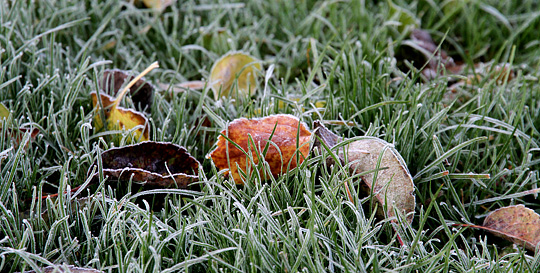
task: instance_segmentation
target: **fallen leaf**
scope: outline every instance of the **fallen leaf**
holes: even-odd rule
[[[218,100],[222,97],[230,96],[236,99],[247,96],[253,95],[256,89],[256,80],[257,72],[262,69],[260,62],[256,59],[246,54],[239,52],[232,52],[223,56],[215,62],[211,70],[210,75],[209,82],[215,96],[215,99]],[[236,86],[238,90],[238,94],[231,94],[231,90],[235,90],[234,85],[235,81],[237,82]]]
[[[78,273],[99,273],[103,272],[95,269],[93,269],[76,267],[72,265],[57,265],[55,266],[50,266],[42,268],[38,271],[37,272],[49,273],[54,273],[52,272],[59,273],[67,272]],[[36,273],[36,272],[35,270],[31,270],[29,271],[25,271],[22,273]]]
[[[534,252],[536,247],[540,242],[540,215],[523,205],[517,205],[500,208],[490,213],[485,219],[482,228],[499,237],[501,237],[514,243],[522,246]]]
[[[363,181],[375,195],[377,199],[382,205],[385,217],[395,217],[394,209],[403,214],[409,222],[412,222],[415,205],[414,187],[413,180],[403,159],[396,149],[389,143],[383,140],[373,137],[366,137],[347,144],[337,152],[337,157],[345,164],[345,150],[347,159],[350,164],[350,171],[355,174],[382,168],[386,168],[375,172],[371,172],[361,176]],[[320,122],[316,121],[314,125],[315,130],[314,135],[318,137],[314,140],[312,149],[316,149],[320,150],[324,149],[322,143],[330,148],[339,144],[343,139],[333,133],[323,126]],[[327,164],[334,164],[333,160],[330,156],[327,160]]]
[[[135,0],[134,3],[134,4],[139,6],[141,2],[147,8],[153,9],[153,10],[161,12],[166,8],[171,5],[176,1],[174,0]]]
[[[221,134],[218,139],[216,148],[206,156],[212,159],[214,163],[220,170],[229,169],[232,177],[237,184],[242,184],[245,178],[241,178],[239,167],[242,172],[246,173],[248,168],[253,170],[259,162],[259,155],[269,164],[271,173],[274,177],[284,173],[294,168],[306,158],[309,152],[309,142],[311,134],[306,125],[293,116],[280,114],[266,117],[259,119],[249,119],[243,118],[237,119],[231,122],[226,130],[221,131]],[[239,146],[241,150],[227,140],[224,136]],[[246,155],[246,153],[252,155],[253,163]],[[266,174],[261,172],[261,177],[265,180]],[[268,144],[268,150],[264,155],[263,152]],[[297,143],[297,134],[300,140]],[[253,143],[248,139],[253,138]],[[295,157],[299,152],[299,158]]]
[[[103,174],[108,176],[116,180],[126,181],[143,182],[145,186],[186,188],[191,183],[198,180],[198,174],[199,162],[187,152],[185,148],[171,143],[147,141],[118,148],[112,148],[102,153]],[[96,174],[93,178],[98,178]]]
[[[1,123],[2,119],[7,119],[9,116],[10,112],[8,108],[2,103],[0,103],[0,121]],[[2,125],[0,122],[0,129]]]
[[[407,52],[407,58],[415,62],[417,58],[419,63],[415,65],[423,65],[427,60],[427,65],[423,68],[422,73],[427,79],[432,79],[438,76],[441,70],[447,70],[453,73],[458,73],[462,68],[456,65],[452,57],[451,57],[434,42],[430,34],[426,30],[418,29],[413,29],[410,35],[411,39],[403,41],[403,44],[415,50],[415,52]],[[420,53],[422,57],[416,57],[415,55],[416,51]]]
[[[126,129],[127,130],[140,126],[144,126],[144,130],[140,128],[135,131],[135,138],[141,141],[145,141],[149,140],[149,124],[147,118],[141,113],[132,109],[128,109],[121,107],[116,107],[114,112],[112,108],[115,102],[115,99],[105,94],[100,94],[101,99],[104,110],[108,130]],[[97,99],[97,92],[90,92],[96,113],[94,117],[94,125],[96,130],[99,131],[104,128],[99,108],[99,103]]]
[[[131,80],[129,84],[121,91],[119,93],[116,99],[104,94],[100,94],[101,105],[103,106],[103,113],[105,114],[105,118],[101,117],[101,111],[96,91],[91,93],[94,108],[96,112],[94,118],[94,122],[96,130],[100,130],[104,127],[103,120],[105,120],[107,125],[108,130],[124,129],[128,130],[136,128],[134,131],[135,138],[141,141],[149,140],[149,128],[148,121],[145,116],[141,113],[131,109],[126,109],[118,106],[124,96],[130,88],[134,85],[146,74],[153,69],[159,66],[157,62],[152,64],[140,74]]]
[[[421,72],[424,77],[429,80],[445,74],[466,76],[466,80],[461,80],[457,83],[453,83],[450,88],[455,94],[455,89],[460,86],[477,84],[485,78],[495,79],[497,84],[502,84],[506,78],[509,82],[516,76],[510,64],[507,63],[495,65],[491,62],[485,63],[475,63],[473,69],[468,69],[467,64],[454,61],[451,57],[434,42],[430,34],[426,30],[418,29],[414,29],[410,35],[411,39],[403,41],[403,44],[413,49],[421,54],[423,60],[416,60],[418,59],[413,52],[406,52],[406,58],[413,62],[418,61],[416,64],[418,68],[423,68]],[[424,68],[423,66],[426,61],[427,64]],[[419,64],[423,67],[418,67]]]
[[[171,95],[174,94],[182,93],[190,89],[195,90],[201,90],[206,86],[206,82],[202,81],[188,81],[182,83],[171,85],[172,84],[161,83],[157,83],[158,87],[164,90],[170,90]]]
[[[102,78],[100,82],[100,88],[110,95],[115,96],[119,93],[120,89],[125,83],[134,79],[134,76],[130,76],[128,71],[125,71],[117,69],[111,70],[105,70],[103,74]],[[153,85],[141,78],[133,84],[129,91],[130,94],[135,106],[139,107],[139,110],[143,111],[146,109],[150,109],[152,102],[154,89]]]

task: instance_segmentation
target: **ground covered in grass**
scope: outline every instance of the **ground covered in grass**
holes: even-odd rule
[[[123,1],[0,1],[0,100],[12,113],[2,124],[0,139],[0,272],[26,271],[52,265],[72,265],[112,272],[258,272],[393,272],[540,272],[540,251],[527,250],[481,230],[461,227],[453,224],[482,224],[486,215],[499,208],[519,204],[540,212],[536,191],[539,184],[540,156],[540,7],[537,1],[456,0],[438,1],[282,1],[178,1],[162,12]],[[311,127],[316,119],[342,137],[375,136],[394,144],[414,177],[416,206],[412,224],[382,219],[372,212],[372,197],[361,195],[362,181],[350,174],[326,166],[323,156],[313,157],[293,171],[268,182],[254,177],[243,186],[233,183],[204,156],[213,149],[219,132],[232,120],[242,117],[261,117],[279,113],[294,115]],[[139,72],[157,60],[160,66],[145,76],[149,82],[166,84],[156,90],[149,112],[150,140],[174,143],[185,147],[202,164],[198,184],[186,189],[142,189],[136,185],[116,183],[102,177],[97,184],[87,185],[89,171],[104,150],[129,144],[129,134],[94,130],[91,92],[96,90],[104,70],[114,68]],[[256,93],[246,100],[216,100],[210,91],[191,90],[169,95],[170,86],[190,80],[206,80],[213,63],[228,51],[243,51],[262,61],[263,68]],[[450,57],[469,71],[452,74],[439,65],[432,66],[410,45],[412,28],[423,28]],[[32,139],[32,130],[18,130],[36,128],[40,132]],[[73,201],[84,196],[94,196],[86,201]],[[134,103],[128,98],[123,103],[129,108]],[[56,197],[41,199],[44,195],[57,193]],[[495,69],[501,63],[509,69]],[[69,191],[83,184],[81,191]],[[344,183],[348,182],[351,198]]]

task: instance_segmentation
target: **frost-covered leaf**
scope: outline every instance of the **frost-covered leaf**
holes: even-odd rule
[[[214,63],[210,73],[209,83],[214,93],[216,100],[231,95],[231,97],[236,99],[240,97],[250,96],[253,95],[256,89],[256,82],[257,72],[261,70],[262,68],[260,61],[244,53],[238,52],[232,52],[223,56]],[[235,91],[234,85],[235,80],[237,84],[238,94],[234,93],[230,94],[233,90]]]
[[[237,184],[243,184],[243,180],[240,176],[239,167],[245,174],[248,169],[255,169],[249,157],[253,158],[253,164],[259,164],[259,157],[263,158],[269,164],[272,176],[277,176],[297,167],[297,154],[298,156],[298,164],[302,162],[307,156],[309,152],[309,142],[311,134],[306,125],[293,116],[280,114],[266,117],[259,119],[250,119],[242,118],[232,121],[226,129],[222,131],[218,138],[217,147],[206,156],[211,158],[218,169],[229,169],[232,177]],[[265,178],[267,174],[261,173],[261,177]],[[241,149],[237,148],[231,141],[238,145]],[[265,147],[267,147],[266,153],[264,153]]]
[[[497,236],[501,237],[514,243],[523,246],[529,250],[534,251],[536,247],[540,242],[540,215],[523,205],[517,205],[500,208],[490,213],[485,219],[482,227]]]
[[[198,180],[198,176],[199,162],[187,152],[185,148],[172,143],[156,142],[147,141],[132,145],[116,148],[112,148],[102,153],[103,173],[111,179],[125,181],[143,182],[146,186],[165,187],[172,187],[185,188],[191,183]]]
[[[381,139],[373,137],[365,137],[347,144],[338,151],[337,156],[342,162],[349,161],[351,172],[357,174],[378,169],[380,170],[362,175],[362,179],[374,194],[384,209],[385,217],[395,217],[394,209],[398,211],[402,214],[407,216],[407,221],[412,222],[415,205],[414,187],[413,180],[403,159],[393,145]],[[313,147],[320,150],[324,149],[322,143],[331,148],[337,145],[343,140],[318,122],[314,123],[315,128],[314,135],[319,137],[314,142]],[[333,164],[333,159],[329,158],[326,163]]]
[[[128,85],[121,91],[119,93],[116,99],[104,94],[100,94],[100,99],[98,102],[98,97],[96,92],[91,93],[93,104],[95,110],[94,123],[96,130],[100,130],[104,127],[103,120],[105,120],[107,125],[108,130],[126,129],[127,130],[134,129],[135,138],[140,141],[144,141],[149,140],[149,128],[148,121],[145,116],[141,113],[132,109],[121,108],[119,105],[122,99],[132,86],[138,83],[141,78],[150,71],[159,66],[156,61],[136,77],[132,79]],[[104,106],[103,107],[104,118],[101,117],[101,110],[100,105]]]

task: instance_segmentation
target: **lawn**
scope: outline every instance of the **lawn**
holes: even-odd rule
[[[513,243],[478,227],[495,209],[524,204],[535,218],[540,211],[538,196],[540,179],[540,5],[537,0],[509,1],[488,0],[344,1],[279,0],[267,1],[179,0],[162,9],[145,7],[142,3],[115,0],[51,1],[0,0],[0,102],[10,111],[0,128],[0,272],[40,271],[47,266],[72,266],[114,272],[540,272],[540,249],[523,246],[524,238]],[[379,214],[378,193],[366,191],[366,173],[349,172],[347,159],[327,164],[337,150],[323,147],[321,153],[312,152],[295,168],[269,179],[249,171],[243,185],[237,183],[207,155],[216,148],[217,137],[237,118],[264,118],[286,113],[300,120],[313,133],[316,120],[338,136],[356,141],[372,136],[394,145],[414,180],[414,216]],[[148,120],[150,141],[178,144],[199,161],[198,180],[186,188],[142,186],[140,182],[117,181],[104,173],[102,153],[114,147],[123,147],[138,142],[132,131],[98,129],[94,104],[90,92],[106,92],[99,86],[106,69],[121,69],[135,76],[156,61],[160,64],[143,78],[155,86],[152,102],[142,113]],[[252,95],[242,95],[235,83],[229,96],[216,98],[208,80],[214,63],[231,51],[251,55],[261,65]],[[205,87],[178,89],[177,85],[200,80]],[[136,109],[133,97],[129,93],[120,106]],[[524,229],[540,234],[539,225],[532,224]],[[387,166],[377,166],[375,176]],[[318,138],[312,135],[309,146]]]

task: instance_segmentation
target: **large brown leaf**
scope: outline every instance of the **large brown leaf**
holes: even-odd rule
[[[266,117],[259,119],[249,119],[243,118],[237,119],[231,122],[226,130],[222,130],[221,134],[225,136],[233,142],[237,144],[242,150],[238,148],[221,135],[218,137],[217,148],[211,152],[207,157],[211,158],[218,169],[229,169],[232,177],[237,184],[243,184],[243,180],[240,175],[238,167],[244,172],[255,167],[245,153],[252,155],[254,165],[259,163],[259,158],[258,154],[269,164],[272,176],[277,176],[284,173],[289,170],[294,168],[306,158],[309,152],[309,142],[311,134],[306,125],[293,116],[280,114]],[[267,144],[269,143],[267,153],[263,155],[262,153]],[[261,176],[265,180],[266,174],[261,172]],[[250,136],[253,140],[253,143],[249,140]],[[297,142],[297,134],[300,140]],[[298,161],[296,156],[299,153]]]
[[[199,162],[187,152],[185,148],[172,143],[156,142],[147,141],[132,145],[125,146],[120,148],[112,148],[102,153],[103,173],[111,178],[115,180],[129,181],[131,179],[135,182],[144,182],[144,185],[159,187],[172,187],[185,188],[191,183],[198,180],[198,174]],[[91,166],[90,170],[94,169]]]
[[[412,222],[415,205],[414,187],[413,180],[402,157],[392,145],[380,139],[372,137],[366,137],[359,140],[349,143],[337,152],[338,157],[344,164],[346,157],[350,165],[350,169],[352,173],[357,174],[378,169],[382,169],[375,172],[371,172],[361,176],[365,183],[375,195],[377,199],[384,208],[385,217],[395,217],[394,209],[398,211],[402,214],[407,216],[407,221]],[[315,128],[314,135],[319,137],[314,141],[313,148],[323,150],[322,143],[331,148],[344,140],[330,131],[319,122],[315,122],[314,126]],[[326,163],[330,164],[334,163],[332,158],[328,158]]]

